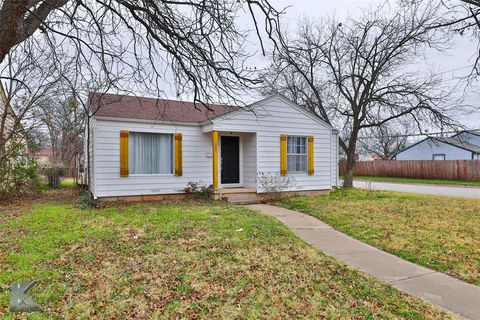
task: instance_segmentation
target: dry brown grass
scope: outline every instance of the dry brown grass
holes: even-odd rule
[[[428,304],[413,298],[362,273],[355,271],[324,255],[298,239],[285,227],[274,219],[241,207],[221,205],[154,204],[150,203],[125,205],[97,210],[80,210],[67,203],[45,201],[34,205],[24,205],[20,215],[4,215],[0,217],[0,285],[0,314],[7,318],[14,318],[7,310],[8,299],[7,288],[10,283],[34,279],[38,282],[31,295],[47,312],[30,315],[35,319],[58,318],[109,319],[198,318],[314,318],[355,319],[364,318],[409,319],[447,319],[451,316]]]

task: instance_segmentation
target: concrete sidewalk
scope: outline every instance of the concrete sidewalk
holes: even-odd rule
[[[440,307],[469,319],[480,319],[480,287],[466,283],[439,272],[422,267],[375,248],[333,229],[328,225],[309,215],[295,211],[269,205],[258,204],[247,207],[275,217],[285,224],[298,236],[321,251],[369,274],[399,289],[436,305]]]

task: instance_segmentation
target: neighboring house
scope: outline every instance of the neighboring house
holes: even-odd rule
[[[409,146],[396,155],[396,160],[476,160],[480,159],[480,136],[474,131],[464,131],[452,137],[430,137]]]
[[[32,157],[36,160],[37,163],[43,166],[50,166],[54,163],[53,156],[53,149],[51,148],[44,148],[39,150],[32,153]]]
[[[453,136],[453,137],[461,140],[465,142],[479,146],[480,146],[480,130],[472,130],[468,131],[464,131],[460,132]]]
[[[279,95],[275,95],[257,102],[246,108],[231,107],[222,105],[209,105],[209,111],[203,105],[184,102],[108,94],[91,93],[89,102],[92,116],[90,123],[90,175],[89,188],[94,198],[116,198],[124,196],[139,196],[177,194],[191,181],[212,184],[216,193],[220,194],[228,188],[245,188],[260,193],[265,191],[257,182],[257,176],[261,173],[295,177],[295,184],[289,186],[286,191],[327,191],[338,184],[338,133],[318,117]]]
[[[366,153],[362,154],[358,155],[357,156],[356,160],[359,161],[375,161],[382,160],[380,156],[376,154],[372,153]]]

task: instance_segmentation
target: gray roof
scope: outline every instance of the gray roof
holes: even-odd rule
[[[450,137],[432,137],[432,139],[452,145],[475,153],[480,153],[480,146],[466,142],[465,141],[458,138]]]
[[[456,137],[462,134],[472,134],[478,136],[480,136],[480,130],[463,130],[465,131],[461,131],[451,137]]]

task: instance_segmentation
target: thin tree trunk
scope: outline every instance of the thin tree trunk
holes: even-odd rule
[[[353,129],[349,139],[348,147],[346,153],[347,156],[346,169],[345,173],[343,186],[347,188],[349,188],[353,187],[353,178],[354,168],[356,161],[356,146],[358,135],[358,129],[355,129],[356,125]]]
[[[348,188],[349,187],[353,187],[353,174],[355,163],[355,155],[356,157],[355,149],[351,149],[349,148],[347,155],[346,169],[345,173],[343,186]]]

